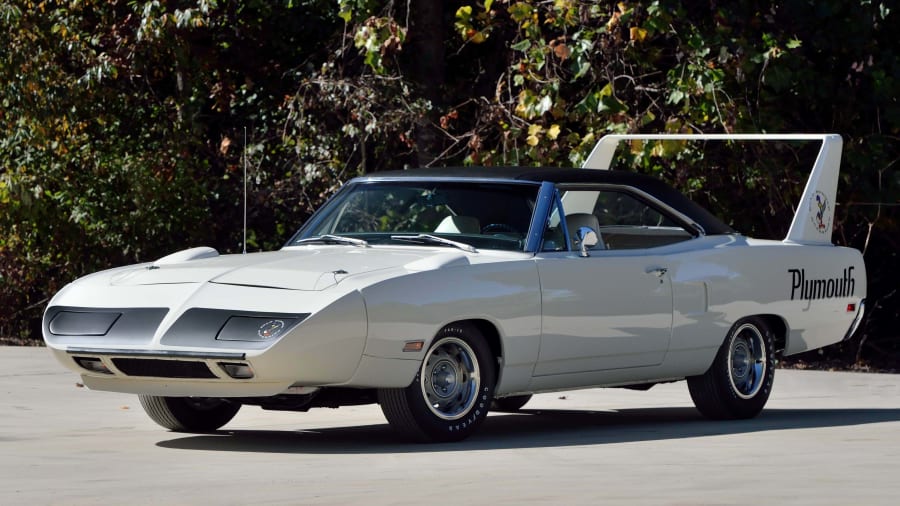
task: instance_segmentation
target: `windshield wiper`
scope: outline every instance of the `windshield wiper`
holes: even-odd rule
[[[478,253],[477,249],[468,244],[428,234],[418,234],[416,235],[392,235],[390,239],[394,240],[436,244],[452,246],[471,253]]]
[[[346,244],[363,247],[369,247],[369,243],[362,239],[330,234],[324,234],[322,235],[300,239],[294,242],[295,245],[309,243]]]

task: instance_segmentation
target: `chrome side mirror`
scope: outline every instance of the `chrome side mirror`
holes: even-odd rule
[[[599,237],[596,231],[589,227],[579,227],[576,233],[580,248],[580,256],[585,257],[590,257],[588,250],[599,243]]]

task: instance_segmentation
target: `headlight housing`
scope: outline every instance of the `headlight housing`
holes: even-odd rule
[[[58,335],[83,336],[103,336],[107,334],[117,320],[122,316],[122,312],[110,311],[59,311],[50,321],[48,327],[51,334]]]
[[[270,315],[262,316],[231,316],[225,323],[216,335],[216,339],[222,341],[268,341],[276,339],[285,334],[309,315],[274,316]]]

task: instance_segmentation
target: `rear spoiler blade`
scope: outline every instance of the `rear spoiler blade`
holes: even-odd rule
[[[602,136],[582,167],[587,169],[608,170],[611,166],[619,141],[630,140],[652,141],[656,140],[719,141],[817,141],[823,143],[814,163],[803,194],[784,242],[806,244],[831,244],[834,208],[842,150],[842,137],[837,134],[615,134]]]

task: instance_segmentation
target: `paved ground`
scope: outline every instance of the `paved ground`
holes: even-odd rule
[[[900,375],[887,375],[779,370],[769,407],[755,420],[722,423],[704,421],[693,409],[684,383],[657,386],[648,392],[597,389],[536,396],[521,415],[492,415],[474,438],[455,445],[409,445],[395,441],[377,406],[314,410],[309,413],[278,413],[247,406],[223,431],[209,436],[168,433],[148,420],[134,396],[89,391],[76,386],[79,377],[58,367],[45,349],[0,347],[0,504],[360,504],[790,504],[900,504]]]

